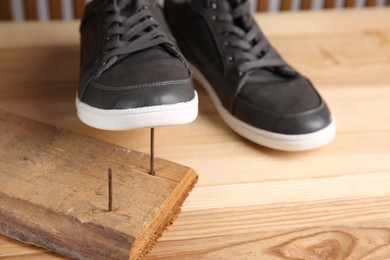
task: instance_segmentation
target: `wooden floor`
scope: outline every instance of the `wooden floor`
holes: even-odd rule
[[[303,73],[310,77],[329,104],[337,121],[337,137],[333,143],[321,149],[302,153],[284,153],[257,146],[239,137],[223,124],[202,88],[198,87],[200,98],[200,115],[194,123],[185,126],[161,128],[156,131],[157,156],[193,167],[199,175],[199,182],[185,203],[182,212],[174,223],[164,234],[147,258],[154,259],[390,259],[390,9],[370,9],[366,10],[273,14],[262,14],[257,17],[265,32],[286,59]],[[111,132],[95,130],[80,123],[75,114],[74,101],[78,75],[78,22],[60,23],[38,24],[0,24],[0,108],[27,117],[148,153],[149,129],[124,132]],[[53,259],[59,257],[36,248],[23,245],[0,235],[0,258]]]

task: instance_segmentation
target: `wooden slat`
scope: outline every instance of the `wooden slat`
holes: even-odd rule
[[[268,9],[268,1],[266,0],[259,0],[258,3],[258,11],[267,11]]]
[[[38,15],[37,8],[36,0],[24,0],[25,11],[26,19],[29,20],[36,20],[38,19]]]
[[[0,110],[0,131],[1,135],[0,148],[0,233],[24,242],[37,245],[66,256],[79,259],[139,259],[151,248],[164,229],[176,217],[182,203],[197,180],[197,176],[191,169],[165,160],[156,159],[156,176],[149,175],[149,160],[147,155],[122,147],[117,146],[34,121]],[[112,167],[112,211],[108,205],[108,167]]]
[[[326,0],[325,3],[324,7],[327,8],[334,8],[335,6],[335,0]]]
[[[50,3],[50,16],[52,20],[61,20],[62,18],[61,0],[50,0],[49,5]]]
[[[75,18],[79,19],[82,18],[84,10],[84,1],[78,0],[73,0],[74,10]]]
[[[378,1],[375,0],[367,0],[366,2],[366,6],[376,6],[376,2]]]
[[[281,6],[281,10],[286,11],[286,10],[290,10],[291,8],[291,0],[282,0]]]
[[[307,10],[311,8],[311,0],[302,0],[301,3],[301,9],[303,10]]]
[[[10,1],[12,0],[1,0],[0,3],[0,20],[11,20],[12,18],[11,6]]]
[[[346,0],[344,6],[347,7],[354,7],[355,5],[355,0]]]

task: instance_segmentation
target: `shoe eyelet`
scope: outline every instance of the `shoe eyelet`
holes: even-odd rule
[[[218,6],[217,7],[217,2],[216,4],[215,2],[211,4],[211,8],[214,10],[216,10]]]
[[[225,41],[224,44],[225,47],[227,47],[231,44],[227,41]]]
[[[243,72],[239,71],[238,70],[237,74],[240,78],[241,77],[245,74]]]
[[[215,21],[217,20],[217,17],[214,15],[212,15],[211,18],[214,22]]]
[[[113,56],[107,59],[103,60],[101,64],[104,66],[105,66],[113,62],[117,59],[118,56]]]
[[[228,56],[228,60],[229,62],[233,62],[234,61],[234,57],[232,56]]]

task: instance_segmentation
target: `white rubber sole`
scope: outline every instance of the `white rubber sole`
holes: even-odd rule
[[[195,66],[191,65],[194,78],[205,88],[212,100],[219,114],[225,123],[236,132],[247,139],[257,144],[274,149],[285,151],[302,151],[309,150],[321,147],[329,143],[334,139],[336,131],[336,125],[334,121],[325,128],[313,133],[297,135],[289,135],[276,133],[263,130],[252,126],[238,119],[230,114],[223,106],[210,84],[205,78],[197,69]]]
[[[99,109],[82,102],[76,94],[76,106],[79,119],[86,124],[92,127],[100,129],[117,131],[124,130],[130,130],[142,128],[149,128],[162,126],[179,125],[189,123],[195,120],[198,114],[198,97],[195,91],[195,96],[191,101],[168,105],[164,105],[126,109]]]

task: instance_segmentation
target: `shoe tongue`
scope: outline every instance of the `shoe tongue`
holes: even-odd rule
[[[135,13],[137,11],[135,10],[136,6],[135,1],[129,1],[125,7],[121,11],[121,15],[125,16],[129,16]],[[117,3],[120,4],[122,3],[120,2],[125,0],[123,0],[117,0]]]
[[[151,62],[157,60],[172,59],[173,55],[166,51],[163,47],[159,46],[155,46],[155,47],[147,49],[134,53],[133,54],[124,56],[119,63],[113,65],[113,68],[122,66],[124,66],[120,64],[126,64],[126,66],[137,66],[137,64],[140,64],[146,62]]]
[[[234,24],[239,27],[245,30],[245,31],[249,30],[251,26],[248,20],[248,17],[244,16],[240,17],[239,17],[235,19],[234,20]],[[230,8],[233,9],[237,8],[237,6],[238,6],[245,2],[245,0],[227,0],[228,3]]]
[[[139,3],[137,0],[116,0],[116,2],[119,6],[123,6],[124,4],[124,8],[122,9],[120,14],[127,17],[136,13],[138,8],[140,8]]]

